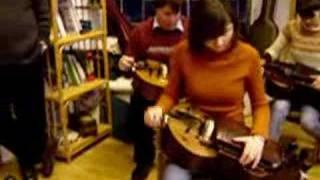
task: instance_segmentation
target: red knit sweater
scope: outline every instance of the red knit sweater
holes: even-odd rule
[[[145,21],[140,23],[133,31],[130,38],[130,42],[126,54],[135,58],[135,61],[139,61],[143,60],[150,59],[163,62],[168,63],[170,55],[173,49],[173,46],[185,38],[187,30],[187,20],[184,18],[182,18],[182,22],[184,27],[184,32],[178,29],[171,31],[167,31],[160,28],[153,28],[154,18],[150,18]],[[141,88],[141,86],[138,81],[134,80],[133,85],[135,91],[138,92],[147,99],[151,100],[155,100],[160,95],[156,95]]]

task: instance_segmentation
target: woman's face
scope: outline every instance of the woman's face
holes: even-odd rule
[[[205,43],[205,46],[211,50],[217,53],[220,53],[225,51],[230,47],[234,32],[234,28],[233,24],[228,24],[225,28],[225,33],[222,35],[214,39],[207,40]]]
[[[314,13],[313,17],[301,17],[301,23],[303,28],[308,31],[312,32],[316,32],[320,31],[320,10],[316,10],[318,11],[314,11]]]

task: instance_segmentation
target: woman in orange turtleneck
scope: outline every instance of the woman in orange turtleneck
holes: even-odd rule
[[[254,122],[251,136],[239,137],[234,140],[245,144],[244,151],[239,161],[243,165],[251,165],[254,169],[260,161],[265,140],[269,134],[269,106],[265,94],[261,70],[259,54],[254,48],[237,38],[237,24],[235,20],[218,0],[200,0],[193,9],[190,21],[189,38],[178,45],[172,55],[170,63],[170,72],[168,85],[164,92],[155,106],[149,108],[145,113],[145,123],[151,127],[160,127],[162,115],[174,106],[182,95],[188,98],[191,103],[206,112],[212,115],[215,119],[219,119],[227,121],[243,121],[243,99],[245,92],[249,93],[253,110],[253,118]],[[164,174],[166,179],[191,179],[192,173],[176,165],[171,164],[166,169]],[[226,175],[231,173],[222,173]]]

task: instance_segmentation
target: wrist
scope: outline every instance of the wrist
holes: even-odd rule
[[[154,108],[162,113],[163,113],[163,108],[161,107],[162,106],[156,105],[152,107]]]
[[[266,62],[271,62],[272,61],[272,57],[269,53],[265,53],[263,56],[263,58],[265,61]]]
[[[265,140],[266,140],[264,136],[260,135],[253,135],[254,138],[261,142],[265,142]]]
[[[128,72],[128,68],[127,68],[122,64],[121,59],[118,64],[118,67],[120,71],[124,72]]]

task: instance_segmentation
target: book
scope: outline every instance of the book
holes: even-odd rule
[[[65,28],[64,25],[64,24],[61,17],[60,13],[59,12],[56,18],[58,19],[56,19],[57,21],[58,28],[60,36],[62,37],[66,36],[67,33]]]
[[[70,54],[66,54],[65,56],[64,54],[64,66],[66,73],[68,81],[71,85],[79,85],[81,82],[79,76],[77,72],[74,64],[71,59]]]
[[[78,14],[77,14],[73,5],[70,0],[59,0],[58,10],[61,17],[61,19],[64,25],[65,29],[67,33],[80,33],[81,28],[80,21]]]
[[[75,55],[71,54],[73,55],[70,55],[70,58],[72,62],[75,66],[75,68],[79,77],[80,81],[81,82],[85,82],[86,80],[86,75],[83,68],[80,64]]]

